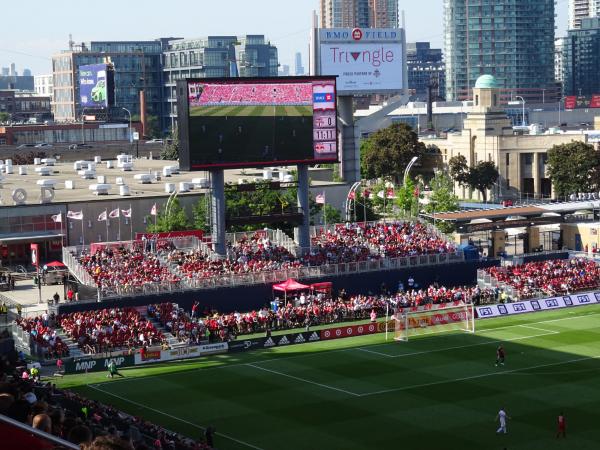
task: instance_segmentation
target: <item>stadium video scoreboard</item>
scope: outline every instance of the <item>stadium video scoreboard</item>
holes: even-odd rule
[[[180,146],[180,167],[184,170],[201,170],[325,163],[338,162],[336,91],[336,78],[328,76],[316,77],[232,78],[179,80],[177,84],[177,99]]]

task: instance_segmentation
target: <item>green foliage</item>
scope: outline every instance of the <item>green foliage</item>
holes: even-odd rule
[[[0,122],[5,122],[9,121],[11,117],[10,113],[4,112],[0,112]]]
[[[396,204],[402,213],[403,217],[410,217],[417,215],[419,207],[418,198],[415,194],[417,185],[413,179],[408,178],[406,184],[399,187],[396,192]]]
[[[209,197],[206,195],[202,195],[192,210],[193,214],[193,228],[206,232],[210,231],[209,212]]]
[[[408,125],[401,123],[395,123],[388,127],[377,131],[371,135],[361,144],[361,165],[364,177],[369,179],[381,177],[391,177],[398,183],[402,179],[404,171],[411,159],[416,156],[419,157],[425,153],[426,149],[424,144],[418,140],[418,136]]]
[[[431,181],[430,184],[432,190],[429,198],[429,202],[424,206],[424,211],[428,213],[443,212],[449,212],[459,210],[459,205],[458,198],[453,192],[453,183],[451,179],[446,173],[439,171]],[[437,228],[446,233],[454,232],[454,223],[441,221],[436,223]]]
[[[171,132],[160,154],[160,160],[178,160],[179,156],[179,139],[178,128],[176,124],[174,128]]]
[[[324,204],[326,205],[322,205],[322,212],[324,219],[325,223],[329,224],[342,222],[342,217],[340,211],[336,208],[329,204]]]
[[[481,194],[484,202],[487,201],[487,192],[494,184],[498,179],[499,175],[498,170],[494,163],[490,161],[480,161],[474,167],[469,167],[464,156],[460,155],[451,158],[449,161],[450,174],[452,178],[460,184],[474,190],[478,190]]]
[[[579,192],[588,192],[597,190],[599,185],[600,167],[600,154],[594,150],[594,146],[581,142],[572,142],[567,144],[555,145],[548,152],[547,169],[557,195],[562,197],[568,195]]]
[[[164,232],[179,231],[188,230],[192,228],[186,213],[184,209],[182,208],[178,199],[175,198],[171,200],[168,212],[166,207],[161,210],[156,218],[156,225],[154,216],[147,216],[147,232],[153,233]]]
[[[144,138],[158,138],[162,136],[161,130],[160,128],[158,116],[146,114],[146,128],[144,131]],[[132,122],[141,122],[141,117],[138,113],[131,116]]]

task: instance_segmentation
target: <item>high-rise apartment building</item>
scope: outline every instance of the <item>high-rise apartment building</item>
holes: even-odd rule
[[[432,49],[429,42],[406,43],[407,66],[408,78],[408,87],[411,98],[416,101],[428,101],[428,91],[430,84],[432,87],[432,93],[435,99],[443,99],[445,95],[445,66],[443,60],[441,49]]]
[[[568,36],[564,40],[562,59],[563,63],[563,78],[564,94],[568,96],[572,95],[589,97],[600,92],[600,17],[594,18],[581,18],[580,29],[573,29],[568,31]]]
[[[36,93],[41,96],[49,96],[52,100],[53,92],[53,74],[48,74],[46,75],[42,75],[34,76],[34,89]]]
[[[398,27],[398,0],[320,0],[320,28],[352,28],[356,27],[363,28],[377,28]]]
[[[485,74],[494,75],[500,88],[501,99],[520,94],[528,102],[552,101],[558,94],[558,88],[554,80],[554,0],[444,0],[444,18],[446,81],[446,100],[463,100],[471,97],[471,90],[479,76]]]
[[[600,0],[569,0],[569,29],[577,29],[581,28],[581,19],[586,18],[598,17],[600,14]]]
[[[272,77],[278,75],[278,57],[277,48],[270,43],[263,35],[246,35],[244,36],[211,36],[204,38],[171,40],[166,44],[163,55],[164,65],[164,79],[163,98],[166,103],[163,116],[163,124],[165,128],[173,127],[177,116],[176,83],[178,79],[189,78],[220,77]]]
[[[302,62],[302,56],[301,52],[296,52],[295,54],[295,58],[294,75],[299,76],[304,75],[305,71]]]

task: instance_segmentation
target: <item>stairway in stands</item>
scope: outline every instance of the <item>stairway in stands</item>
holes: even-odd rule
[[[179,342],[177,338],[163,326],[161,322],[149,316],[147,312],[147,307],[143,306],[134,308],[139,312],[142,317],[146,318],[149,322],[153,324],[156,329],[164,335],[170,348],[174,348],[185,347],[187,344]]]
[[[79,347],[76,341],[75,341],[69,336],[61,329],[57,329],[57,335],[69,349],[69,356],[75,358],[83,357],[85,354]]]

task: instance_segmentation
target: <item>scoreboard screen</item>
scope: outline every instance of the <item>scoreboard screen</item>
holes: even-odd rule
[[[180,166],[185,170],[197,170],[325,163],[338,161],[336,94],[335,77],[279,77],[275,78],[237,78],[180,80],[177,85],[180,144]]]

